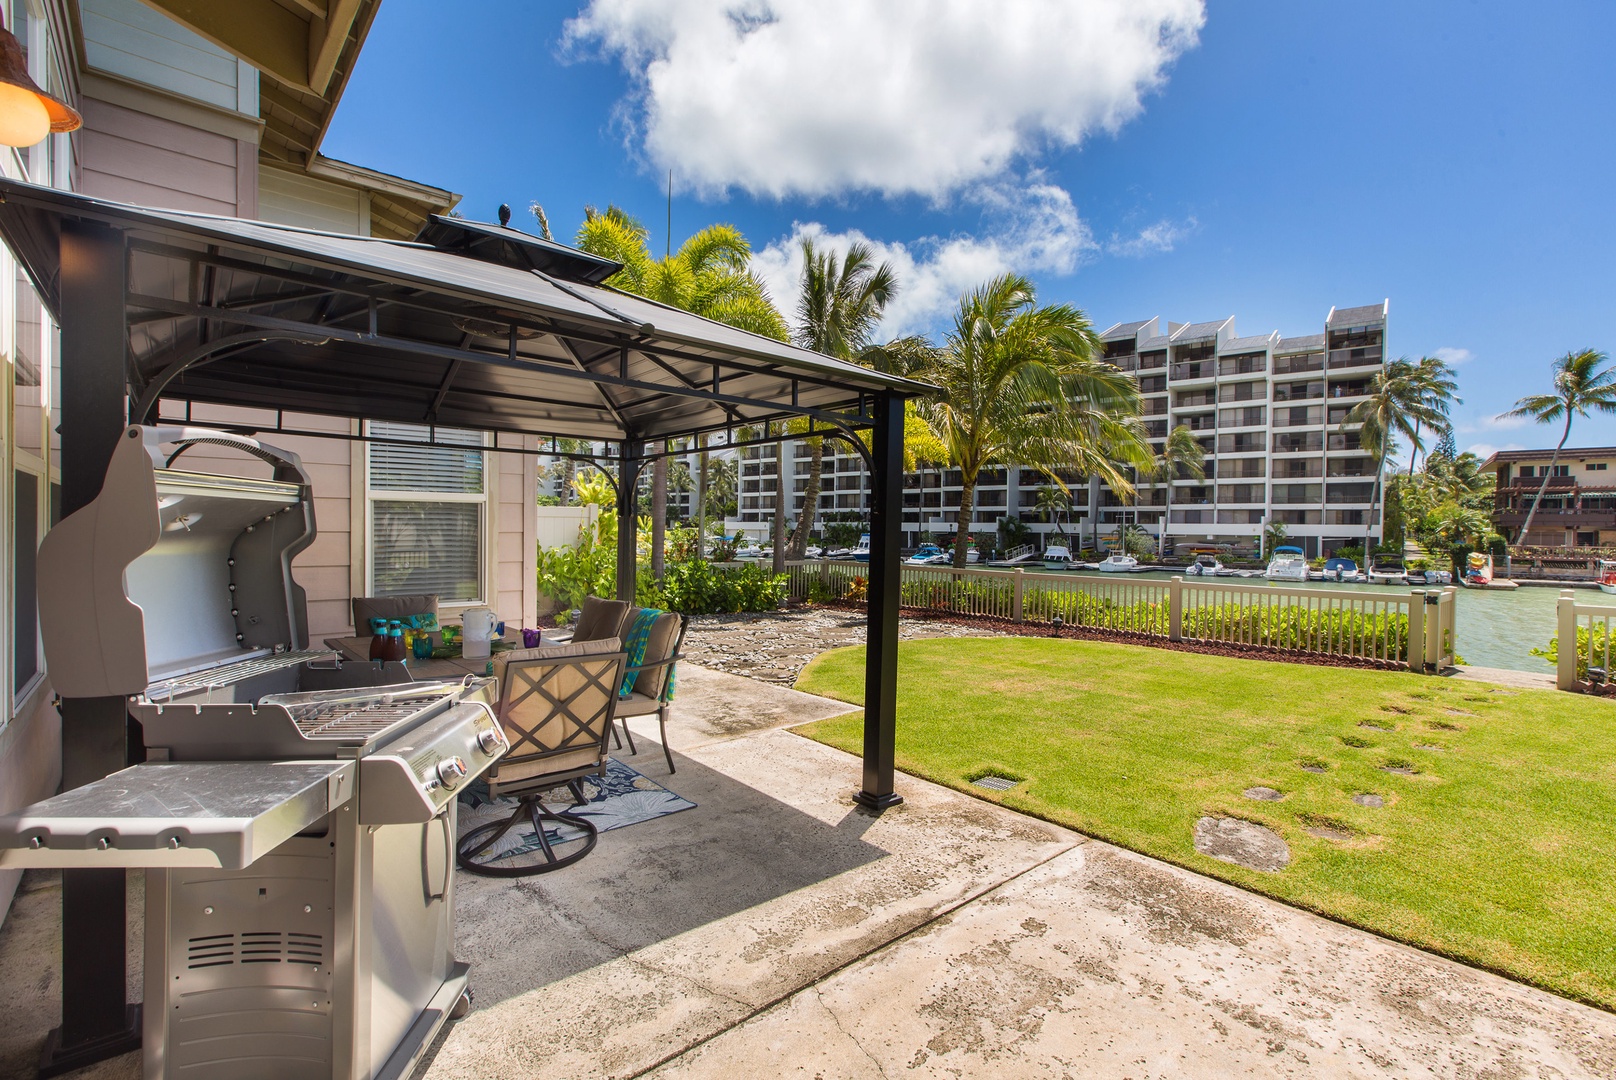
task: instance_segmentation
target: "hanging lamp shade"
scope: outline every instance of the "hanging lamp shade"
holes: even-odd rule
[[[43,91],[28,74],[26,58],[20,43],[12,33],[0,28],[0,145],[30,146],[39,142],[52,132],[67,132],[79,128],[83,122],[80,114],[65,102]]]

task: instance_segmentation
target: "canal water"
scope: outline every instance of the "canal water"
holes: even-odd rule
[[[1556,632],[1556,603],[1561,588],[1525,585],[1515,590],[1477,590],[1458,588],[1456,599],[1456,652],[1470,665],[1552,674],[1553,669],[1543,658],[1531,655],[1530,648],[1545,648]],[[1359,592],[1408,593],[1413,587],[1374,586],[1365,584],[1310,582],[1304,587]],[[1161,580],[1168,574],[1154,571],[1136,575],[1120,575],[1078,571],[1071,576],[1115,581],[1128,579]],[[1600,604],[1600,594],[1578,589],[1579,602]],[[1263,579],[1226,578],[1229,583],[1264,584]]]

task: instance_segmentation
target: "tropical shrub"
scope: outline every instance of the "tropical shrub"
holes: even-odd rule
[[[761,565],[752,564],[735,567],[717,568],[704,559],[668,566],[662,586],[662,606],[690,615],[773,610],[787,597],[788,575],[774,575]]]
[[[1591,627],[1579,624],[1576,633],[1577,644],[1576,677],[1579,681],[1587,680],[1590,666],[1598,667],[1608,672],[1609,650],[1616,646],[1616,641],[1608,640],[1605,624],[1597,623]],[[1546,648],[1534,648],[1530,650],[1531,654],[1541,657],[1552,667],[1558,667],[1559,637],[1557,633],[1550,640]]]

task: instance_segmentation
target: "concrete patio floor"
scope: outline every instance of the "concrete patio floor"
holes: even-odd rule
[[[623,759],[698,804],[697,809],[605,834],[592,856],[566,871],[514,882],[459,876],[458,954],[473,965],[474,1011],[442,1036],[418,1075],[428,1079],[501,1077],[1051,1077],[1307,1076],[1602,1077],[1616,1076],[1616,1017],[1343,926],[914,778],[899,777],[906,803],[877,818],[854,807],[858,760],[780,728],[845,710],[845,705],[690,666],[669,732],[680,771],[667,778],[653,723],[638,724],[640,754]],[[17,1005],[0,1034],[0,1075],[23,1075],[55,1014],[54,888],[37,876],[0,933],[0,984]],[[134,1055],[83,1072],[96,1078],[138,1076]]]

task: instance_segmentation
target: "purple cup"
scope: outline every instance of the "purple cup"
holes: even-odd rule
[[[521,631],[524,648],[538,648],[542,643],[542,632],[538,629],[523,628]]]

